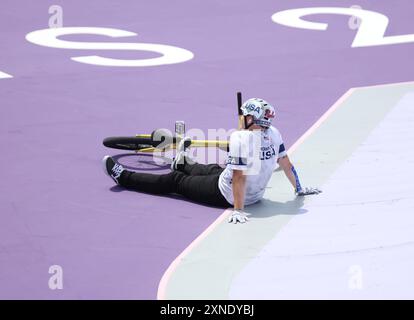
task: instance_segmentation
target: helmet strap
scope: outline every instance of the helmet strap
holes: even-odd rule
[[[250,124],[247,124],[247,118],[248,117],[244,116],[244,125],[245,129],[247,129],[251,127],[254,123],[254,121],[251,121]]]

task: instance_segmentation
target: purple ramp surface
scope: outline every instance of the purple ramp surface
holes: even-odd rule
[[[381,12],[390,18],[387,36],[414,33],[412,15],[414,4],[409,0],[383,1],[299,1],[197,0],[159,1],[53,1],[63,9],[64,27],[111,27],[138,33],[137,37],[123,38],[121,42],[143,42],[173,45],[194,52],[194,59],[184,63],[155,67],[101,67],[74,62],[69,57],[93,55],[122,59],[154,57],[154,53],[89,50],[56,49],[38,46],[25,40],[26,33],[48,27],[50,1],[1,0],[0,9],[0,70],[14,77],[0,80],[0,166],[3,170],[0,186],[0,298],[49,299],[154,299],[161,276],[172,261],[183,249],[222,213],[221,209],[206,207],[173,197],[162,197],[125,191],[117,187],[102,172],[100,160],[107,153],[117,155],[118,151],[105,149],[100,143],[105,136],[147,133],[161,127],[173,129],[174,120],[185,120],[188,127],[201,129],[222,128],[228,130],[238,124],[235,109],[236,91],[242,91],[245,97],[261,97],[273,103],[277,110],[276,126],[280,129],[288,147],[295,141],[350,87],[364,86],[413,80],[413,43],[361,48],[350,48],[356,31],[349,28],[347,16],[317,15],[308,19],[330,23],[327,31],[318,31],[290,28],[272,22],[271,15],[281,10],[313,6],[349,6],[357,4],[366,9]],[[64,283],[62,290],[50,290],[48,283],[52,264],[62,266]],[[64,38],[69,41],[116,42],[121,40],[100,36],[72,35]]]

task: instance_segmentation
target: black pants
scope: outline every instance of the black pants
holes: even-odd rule
[[[119,182],[120,185],[129,189],[147,193],[160,195],[173,193],[182,195],[190,200],[200,203],[213,206],[225,208],[231,207],[219,190],[218,184],[219,176],[224,169],[216,164],[203,165],[203,164],[187,164],[179,165],[179,170],[166,174],[160,175],[144,173],[139,173],[126,170],[122,173]]]

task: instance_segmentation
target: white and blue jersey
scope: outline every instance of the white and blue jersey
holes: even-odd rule
[[[226,167],[219,177],[219,188],[222,194],[230,204],[234,204],[232,185],[233,170],[242,170],[246,176],[246,186],[244,204],[249,205],[259,201],[263,196],[267,184],[274,170],[277,166],[277,159],[286,155],[286,152],[281,135],[277,129],[272,126],[265,130],[260,130],[250,131],[246,130],[236,131],[231,135],[230,140],[228,159]]]

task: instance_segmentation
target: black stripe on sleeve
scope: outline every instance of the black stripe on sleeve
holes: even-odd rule
[[[247,165],[247,158],[235,157],[233,157],[229,156],[227,160],[226,164],[237,165]]]

